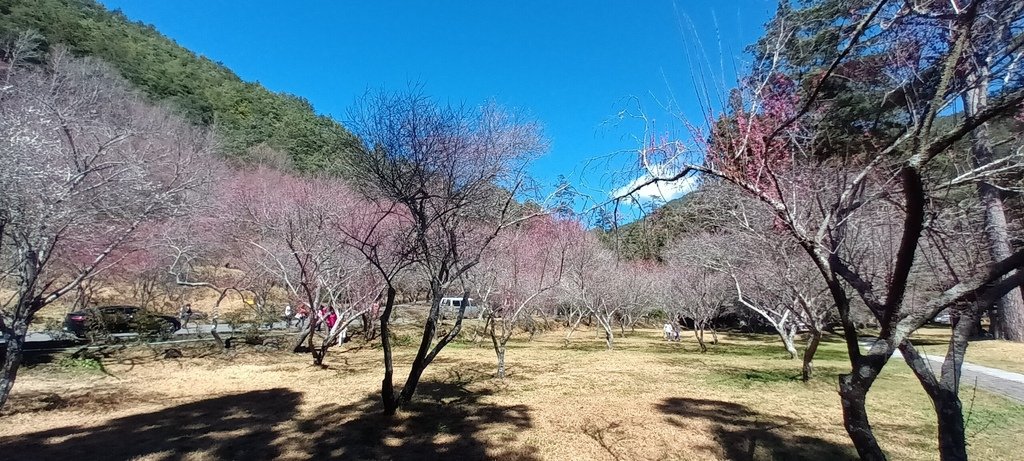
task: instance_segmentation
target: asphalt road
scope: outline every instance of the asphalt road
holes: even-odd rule
[[[995,368],[964,362],[961,368],[961,385],[972,385],[980,389],[1002,396],[1020,403],[1024,403],[1024,374],[1017,373]],[[944,359],[944,356],[929,355],[921,352],[921,355],[934,365],[933,371],[938,372]],[[872,339],[860,340],[862,347],[866,348],[870,346]],[[892,357],[902,359],[902,355],[897,349]]]
[[[61,346],[68,344],[83,343],[86,341],[78,340],[71,334],[54,335],[44,332],[31,332],[27,335],[25,346],[27,350]],[[222,323],[217,324],[216,328],[211,324],[202,324],[190,323],[185,327],[181,328],[173,333],[174,336],[180,337],[188,335],[210,334],[215,328],[218,333],[227,334],[235,332],[230,325]],[[275,323],[271,326],[271,330],[281,331],[289,328],[284,321]],[[117,338],[132,338],[139,335],[136,333],[117,333],[110,336]],[[0,344],[3,344],[4,340],[0,339]]]

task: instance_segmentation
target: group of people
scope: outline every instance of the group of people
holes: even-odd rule
[[[302,303],[297,310],[293,310],[293,308],[290,304],[285,306],[283,318],[286,322],[288,327],[291,327],[294,319],[295,323],[295,326],[299,328],[303,328],[310,315],[310,310],[307,304]]]

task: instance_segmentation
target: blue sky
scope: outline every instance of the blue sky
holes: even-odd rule
[[[608,155],[636,148],[645,124],[618,114],[641,107],[654,122],[659,133],[682,133],[675,120],[679,114],[699,122],[701,118],[691,68],[697,61],[711,65],[704,77],[732,86],[736,70],[744,68],[743,47],[755,40],[778,2],[771,0],[740,0],[732,2],[652,1],[368,1],[318,1],[100,0],[109,8],[122,10],[129,18],[150,24],[185,47],[226,65],[247,81],[259,81],[272,90],[296,94],[309,100],[318,110],[344,122],[345,111],[367,88],[404,88],[410,83],[422,84],[426,92],[440,100],[476,104],[490,99],[524,112],[542,123],[551,144],[550,152],[533,166],[533,175],[549,187],[561,173],[584,190],[599,195],[630,179],[618,173],[630,170],[630,154]]]

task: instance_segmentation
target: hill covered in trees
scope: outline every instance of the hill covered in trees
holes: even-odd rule
[[[269,152],[278,151],[285,153],[295,169],[306,172],[330,169],[340,153],[348,152],[353,135],[333,119],[316,113],[309,102],[297,96],[272,92],[258,83],[244,82],[228,68],[178,45],[151,26],[130,20],[118,11],[109,11],[93,0],[0,0],[0,35],[10,37],[29,31],[38,31],[41,52],[61,44],[77,54],[98,57],[110,63],[127,79],[154,99],[169,104],[194,123],[215,127],[222,140],[223,155],[241,161],[258,161]]]

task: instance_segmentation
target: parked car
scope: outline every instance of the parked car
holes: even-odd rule
[[[931,321],[933,323],[943,325],[951,325],[951,320],[950,311],[948,309],[940,311]]]
[[[133,333],[168,336],[182,327],[180,321],[175,317],[154,313],[135,306],[102,306],[68,313],[65,320],[64,330],[80,338],[87,338],[90,332],[105,333]]]

